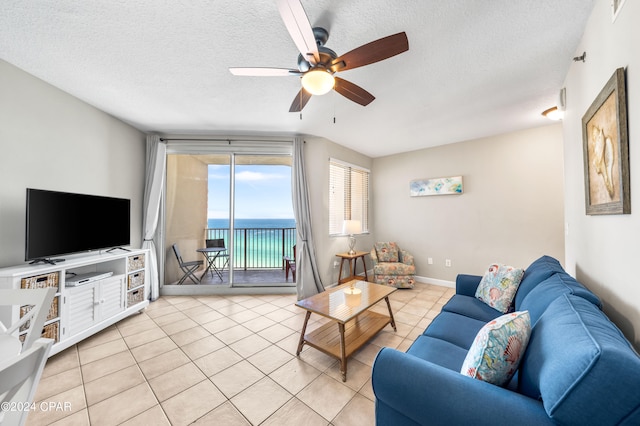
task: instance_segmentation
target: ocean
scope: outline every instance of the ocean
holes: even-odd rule
[[[282,268],[283,264],[282,256],[288,256],[293,257],[293,247],[296,243],[295,219],[236,219],[235,223],[234,268],[250,269],[255,268]],[[222,238],[226,241],[224,246],[229,247],[229,219],[208,219],[207,239]]]
[[[291,218],[292,219],[235,219],[235,228],[295,228],[295,219]],[[208,219],[208,228],[229,228],[229,219]]]

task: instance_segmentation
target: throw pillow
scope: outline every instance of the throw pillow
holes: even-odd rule
[[[524,274],[523,269],[500,264],[491,264],[484,275],[476,291],[475,297],[493,308],[503,313],[508,312]]]
[[[379,262],[399,262],[399,250],[397,245],[395,242],[383,243],[375,243],[376,254]]]
[[[507,385],[515,373],[523,356],[531,334],[530,317],[528,311],[523,311],[506,314],[486,324],[477,334],[472,345],[467,354],[460,371],[464,375],[501,386]]]

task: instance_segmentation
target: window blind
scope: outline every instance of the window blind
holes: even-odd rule
[[[368,232],[369,185],[369,170],[347,163],[334,159],[330,159],[330,165],[329,218],[329,235],[342,235],[343,224],[344,220],[359,220],[362,225],[362,232]]]

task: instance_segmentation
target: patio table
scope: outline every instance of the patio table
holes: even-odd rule
[[[227,250],[225,247],[207,247],[197,249],[198,252],[202,253],[205,258],[207,262],[207,266],[204,271],[200,278],[200,282],[208,271],[214,271],[219,277],[222,282],[223,279],[222,272],[216,267],[215,262],[218,257],[220,253]]]

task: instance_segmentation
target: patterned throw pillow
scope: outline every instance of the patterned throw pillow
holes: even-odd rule
[[[374,244],[379,262],[399,262],[399,250],[397,245],[395,242],[383,243],[379,242]]]
[[[523,311],[506,314],[488,323],[478,332],[461,368],[461,374],[500,386],[504,386],[511,380],[517,369],[528,344],[531,332],[529,311]]]
[[[520,268],[516,268],[500,264],[491,264],[484,275],[476,291],[475,297],[482,301],[493,308],[503,313],[508,312],[524,274],[524,270]]]

